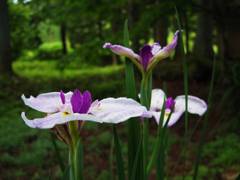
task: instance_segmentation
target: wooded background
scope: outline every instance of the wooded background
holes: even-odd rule
[[[213,58],[213,49],[217,57],[222,60],[227,71],[240,57],[240,53],[238,45],[240,41],[240,4],[239,0],[194,0],[190,1],[184,0],[118,0],[114,1],[110,0],[83,0],[79,1],[75,0],[17,0],[13,1],[1,0],[0,3],[0,65],[1,73],[12,73],[11,63],[21,55],[22,51],[27,49],[36,48],[44,41],[40,35],[43,24],[53,25],[59,29],[59,38],[62,44],[62,54],[68,54],[67,40],[72,48],[80,51],[83,59],[87,61],[95,61],[104,57],[106,54],[101,48],[103,42],[110,41],[118,43],[122,43],[122,32],[124,20],[128,18],[129,22],[132,43],[132,47],[137,51],[141,45],[149,42],[149,40],[159,41],[162,46],[166,45],[167,39],[169,32],[173,32],[177,29],[175,5],[179,12],[185,35],[185,44],[187,54],[195,57],[204,61],[211,61]]]

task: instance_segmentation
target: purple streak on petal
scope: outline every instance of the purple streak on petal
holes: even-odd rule
[[[145,45],[140,51],[141,62],[143,66],[144,70],[146,70],[151,58],[153,57],[153,55],[151,51],[152,51],[152,47],[148,45]]]
[[[172,42],[163,48],[163,50],[169,52],[174,49],[175,49],[175,48],[177,44],[179,31],[176,31],[173,38]]]
[[[62,104],[66,104],[64,103],[66,102],[64,93],[61,89],[60,94],[60,96]]]
[[[87,113],[92,103],[92,99],[91,94],[89,91],[85,91],[82,96],[82,105],[79,113]]]
[[[73,113],[80,113],[83,102],[83,98],[81,93],[77,88],[73,93],[72,98],[71,96],[71,101],[72,109]]]
[[[168,109],[172,110],[174,108],[175,102],[172,97],[171,97],[167,98],[167,99],[165,103],[166,109]]]

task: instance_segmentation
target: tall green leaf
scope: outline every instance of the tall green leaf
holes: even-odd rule
[[[51,133],[51,140],[55,151],[57,160],[59,165],[62,172],[63,174],[65,171],[65,166],[63,160],[61,156],[60,150],[56,142],[54,134]]]
[[[183,31],[182,24],[181,24],[179,12],[176,6],[175,5],[176,16],[178,28],[180,32],[179,35],[179,43],[181,51],[181,54],[183,58],[183,67],[184,85],[185,103],[185,109],[186,109],[184,117],[185,130],[184,134],[183,151],[183,163],[185,167],[186,150],[188,138],[188,110],[187,112],[188,106],[188,71],[188,64],[184,47],[183,36]]]
[[[201,134],[200,139],[197,150],[197,154],[195,162],[194,169],[193,180],[196,180],[198,175],[198,170],[202,153],[204,146],[205,141],[207,132],[208,122],[209,113],[211,109],[212,103],[212,96],[214,85],[216,69],[216,60],[214,57],[213,66],[212,75],[210,83],[209,93],[208,96],[208,110],[206,115],[204,119],[203,126],[202,131],[201,129]]]
[[[114,144],[116,156],[117,169],[118,177],[119,180],[125,180],[124,162],[123,160],[122,153],[122,148],[121,148],[122,146],[120,145],[119,138],[117,132],[116,127],[117,126],[113,125],[113,130],[114,140]]]
[[[70,176],[70,180],[82,180],[84,179],[83,172],[83,146],[81,142],[81,141],[80,137],[74,145],[70,146],[69,153]]]
[[[131,119],[127,121],[128,125],[128,170],[129,180],[133,169],[135,156],[137,155],[137,150],[138,144],[141,142],[139,141],[140,135],[140,126],[139,122],[135,119]],[[134,73],[134,68],[133,64],[130,60],[125,58],[125,77],[126,89],[126,93],[127,97],[131,98],[136,99],[137,97]],[[124,38],[123,36],[124,42],[122,43],[126,46],[129,46],[129,40],[128,22],[126,19],[124,26]],[[139,165],[138,167],[138,172],[139,170]]]
[[[110,149],[109,160],[110,168],[109,166],[110,176],[110,180],[113,180],[114,178],[114,171],[113,173],[114,169],[114,164],[113,159],[115,158],[113,158],[114,144],[114,138],[113,136]]]
[[[162,110],[159,122],[157,133],[157,138],[155,142],[153,151],[149,162],[147,166],[147,175],[148,177],[151,172],[151,168],[152,170],[153,166],[155,163],[159,155],[160,151],[160,145],[162,138],[162,123],[164,118],[165,110],[165,101],[164,99],[163,107],[161,108]],[[159,168],[158,171],[160,171]]]
[[[76,157],[76,163],[77,169],[76,167],[77,173],[77,180],[82,180],[84,179],[83,176],[84,178],[83,173],[83,167],[84,169],[83,164],[83,156],[84,158],[83,153],[83,146],[80,139],[79,140],[77,144]]]
[[[148,74],[143,74],[141,82],[141,104],[148,108],[149,109],[151,97],[152,81],[152,74],[151,72]],[[149,127],[148,122],[149,121],[145,120],[143,122],[142,132],[143,140],[143,145],[142,149],[143,153],[142,152],[143,164],[143,179],[146,179],[147,177],[147,170],[148,152],[148,145],[149,131]]]
[[[181,54],[183,58],[183,66],[184,82],[184,86],[185,102],[185,109],[188,109],[188,65],[185,51],[184,47],[182,27],[180,19],[180,14],[179,16],[178,10],[175,5],[176,16],[178,28],[180,32],[179,33],[179,44],[181,48]],[[187,135],[188,129],[188,113],[189,112],[185,111],[185,136]]]

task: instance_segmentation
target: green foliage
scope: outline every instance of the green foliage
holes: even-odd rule
[[[44,43],[51,42],[49,43],[59,42],[60,32],[59,26],[52,23],[53,22],[49,20],[51,19],[45,19],[45,20],[39,23],[38,28],[41,39],[43,42]]]
[[[41,47],[40,45],[37,51],[37,58],[45,60],[48,59],[60,59],[62,56],[62,46],[60,42],[58,41],[54,42],[41,44]]]
[[[110,179],[110,173],[108,171],[104,170],[103,171],[102,170],[100,174],[97,179],[98,180],[106,180]]]
[[[10,6],[9,10],[11,33],[10,32],[11,38],[12,54],[12,58],[14,59],[18,58],[21,54],[23,50],[28,49],[30,49],[38,47],[41,42],[41,40],[39,36],[38,37],[37,21],[34,20],[33,14],[30,7],[27,5],[19,3],[20,4],[11,3]]]
[[[238,152],[240,152],[240,141],[239,136],[238,136],[235,134],[230,134],[224,137],[222,136],[218,138],[214,141],[206,144],[206,146],[203,153],[205,157],[209,157],[212,158],[211,163],[212,166],[221,166],[224,168],[230,167],[231,166],[235,164],[240,164],[240,158]]]
[[[82,65],[82,67],[74,67],[74,69],[70,68],[67,68],[63,70],[65,71],[60,71],[57,67],[59,62],[52,60],[48,60],[43,61],[39,60],[36,60],[32,62],[30,61],[18,61],[13,64],[13,68],[16,73],[21,77],[25,77],[30,79],[39,78],[43,79],[56,78],[60,78],[64,79],[69,78],[73,78],[78,76],[82,76],[83,78],[88,77],[94,76],[98,76],[98,75],[103,77],[109,75],[117,73],[120,73],[123,68],[122,66],[115,66],[97,67],[85,65]]]
[[[23,167],[30,167],[33,169],[44,167],[48,167],[50,169],[55,166],[56,161],[52,157],[52,161],[44,161],[47,156],[53,157],[53,149],[50,141],[48,131],[40,131],[28,128],[23,122],[20,118],[20,112],[23,110],[19,103],[19,102],[8,101],[8,104],[0,107],[0,111],[1,115],[0,120],[1,120],[0,127],[0,139],[1,153],[0,162],[2,169],[6,171],[5,173],[0,176],[3,178],[12,179],[24,177],[29,173],[31,173],[31,177],[33,177],[38,173],[42,173],[41,170],[37,172],[25,171]],[[62,152],[65,148],[60,144],[59,144]]]
[[[235,63],[232,67],[233,81],[235,85],[235,86],[239,87],[240,85],[240,63],[239,62]]]
[[[121,94],[123,90],[122,86],[123,82],[119,80],[122,75],[122,66],[98,67],[94,67],[86,66],[78,69],[73,64],[62,72],[56,68],[57,64],[56,60],[45,61],[37,60],[30,60],[32,55],[31,53],[26,53],[30,56],[28,60],[19,60],[14,63],[14,69],[23,79],[19,78],[12,81],[7,81],[1,78],[1,85],[9,88],[11,83],[11,88],[0,92],[0,103],[4,104],[6,97],[8,102],[5,106],[0,106],[0,138],[1,154],[0,161],[2,168],[0,170],[4,170],[1,177],[10,179],[31,177],[33,179],[37,179],[49,177],[50,173],[54,180],[55,179],[62,176],[50,137],[47,131],[32,129],[27,127],[21,119],[20,114],[22,111],[27,110],[29,118],[39,117],[44,116],[40,113],[24,108],[20,98],[21,92],[28,96],[30,94],[35,95],[41,92],[45,92],[53,90],[58,91],[61,89],[66,90],[72,90],[75,88],[88,89],[93,91],[94,98],[102,98],[110,95],[115,96]],[[97,156],[103,152],[99,148],[108,146],[112,136],[110,132],[106,131],[101,131],[99,134],[99,141],[96,141],[96,137],[92,136],[87,140],[91,143],[85,148],[92,151],[90,152]],[[96,174],[96,169],[91,166],[85,170],[89,172],[93,168],[92,173],[86,176],[93,178],[100,178],[108,177],[109,173]],[[99,127],[93,123],[86,123],[86,129],[84,125],[83,131],[87,131],[94,133]],[[66,147],[63,143],[58,143],[58,147],[60,147],[60,151],[66,162],[68,157]],[[17,93],[14,87],[19,88]],[[8,96],[8,94],[12,94],[12,96]]]

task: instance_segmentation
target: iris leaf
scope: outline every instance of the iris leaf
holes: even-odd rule
[[[206,137],[208,124],[209,113],[211,109],[212,103],[212,95],[214,87],[215,76],[216,72],[216,60],[214,57],[213,64],[212,76],[211,78],[209,91],[208,98],[208,109],[205,117],[203,121],[203,127],[201,131],[201,133],[200,140],[198,145],[196,158],[194,166],[194,169],[193,180],[196,180],[198,176],[198,171],[201,158],[202,152],[203,150]]]
[[[125,180],[124,164],[122,154],[122,148],[121,148],[122,146],[120,145],[119,138],[117,132],[116,127],[117,126],[113,125],[113,132],[114,138],[114,142],[116,157],[117,167],[118,179],[121,180]]]
[[[135,156],[137,156],[137,148],[140,141],[139,142],[140,134],[140,126],[139,122],[135,119],[131,119],[127,121],[128,125],[128,172],[129,180],[132,173],[134,162]],[[135,99],[137,98],[135,77],[134,76],[134,67],[131,61],[130,60],[125,58],[125,77],[126,89],[126,93],[127,97]],[[124,41],[123,44],[128,47],[129,47],[129,40],[128,22],[126,19],[124,26],[124,38],[123,36]],[[139,164],[137,167],[138,171],[141,172],[140,168],[142,167]],[[138,180],[141,176],[139,172],[139,176],[137,176]]]

